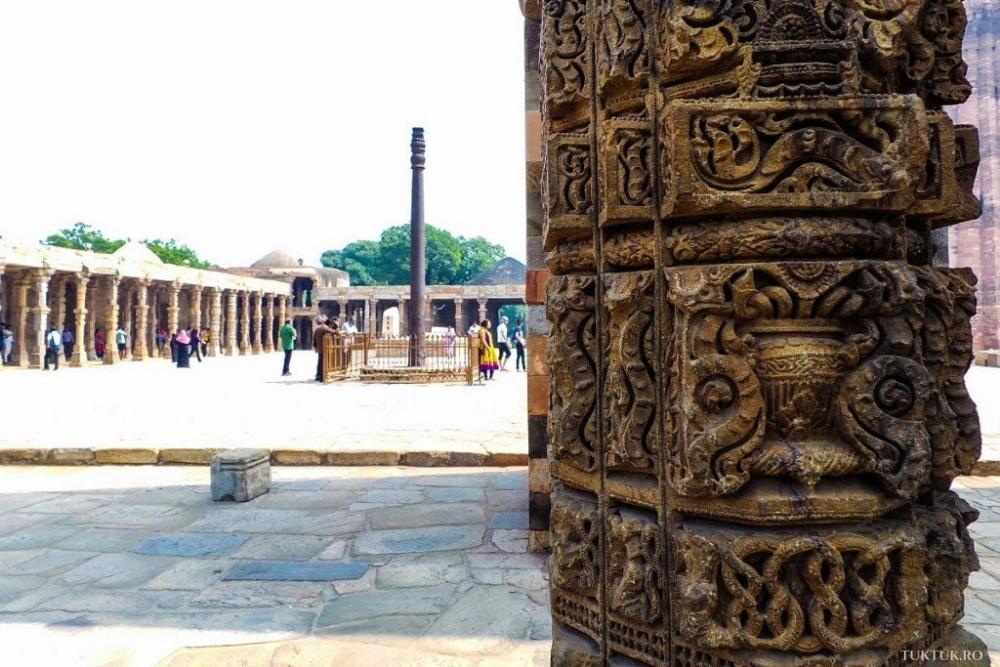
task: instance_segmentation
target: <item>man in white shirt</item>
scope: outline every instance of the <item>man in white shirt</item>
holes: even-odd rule
[[[120,325],[115,334],[117,347],[120,361],[125,359],[128,341],[128,334]]]
[[[499,352],[499,356],[500,370],[506,370],[506,364],[511,354],[510,341],[508,333],[508,318],[503,316],[497,328],[496,335],[496,341]]]
[[[50,362],[55,365],[53,370],[58,370],[59,366],[59,356],[62,339],[61,333],[57,330],[50,327],[47,331],[45,338],[45,347],[44,370],[49,370]]]

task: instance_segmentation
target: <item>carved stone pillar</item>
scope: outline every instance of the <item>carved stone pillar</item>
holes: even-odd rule
[[[50,305],[48,325],[62,332],[65,325],[66,311],[66,294],[67,275],[62,273],[53,275],[49,282],[49,301]]]
[[[101,283],[97,277],[91,277],[86,283],[87,289],[86,293],[87,297],[87,304],[86,308],[88,315],[86,319],[86,337],[85,342],[88,356],[90,360],[97,360],[96,349],[96,335],[97,323],[100,312],[99,304],[100,304]]]
[[[478,317],[477,324],[488,318],[487,304],[488,306],[488,299],[483,297],[477,298],[478,310]]]
[[[161,350],[157,348],[156,339],[156,333],[160,329],[161,325],[159,321],[159,290],[156,286],[151,284],[148,297],[149,300],[147,330],[147,342],[148,358],[156,358],[161,356]]]
[[[464,315],[463,311],[464,301],[461,297],[454,300],[455,312],[455,322],[454,327],[456,332],[460,334],[464,333]]]
[[[288,295],[277,295],[278,303],[278,314],[279,328],[284,325],[285,321],[287,318],[287,305]]]
[[[28,310],[27,353],[28,365],[37,368],[42,368],[44,363],[46,330],[49,324],[49,316],[48,293],[53,272],[48,269],[32,269],[31,274],[31,283],[30,304]]]
[[[148,294],[150,282],[148,279],[141,279],[136,281],[135,331],[132,358],[136,361],[144,361],[149,357],[148,342],[148,321],[149,313]]]
[[[162,358],[171,358],[170,339],[179,329],[181,284],[178,281],[168,285],[167,292],[168,299],[167,304],[167,339],[162,352]]]
[[[116,339],[116,331],[118,327],[119,313],[119,305],[118,300],[120,284],[120,277],[117,273],[105,278],[105,321],[106,325],[105,334],[105,350],[102,361],[106,365],[113,365],[119,362]]]
[[[28,302],[29,292],[32,282],[30,272],[21,272],[14,284],[14,315],[15,319],[14,330],[15,336],[13,350],[15,366],[25,368],[30,365],[28,339],[30,314]]]
[[[70,362],[71,367],[81,367],[88,361],[87,340],[87,324],[88,320],[87,297],[89,274],[87,269],[74,274],[76,298],[74,312],[75,318],[74,325],[74,334],[75,342]]]
[[[242,296],[241,303],[240,331],[239,350],[239,355],[245,355],[249,354],[251,349],[250,342],[250,292],[241,292]]]
[[[226,330],[225,347],[225,352],[227,356],[234,356],[238,354],[237,343],[237,300],[238,294],[236,290],[231,289],[226,291],[226,317],[225,326]]]
[[[209,319],[209,343],[207,349],[207,354],[210,358],[221,354],[221,342],[220,338],[222,330],[221,324],[222,314],[222,292],[219,288],[213,287],[208,287],[208,292],[210,300]]]
[[[253,331],[251,349],[253,354],[260,354],[263,350],[263,343],[262,339],[264,318],[262,306],[262,293],[258,291],[252,293],[251,298],[252,303]]]
[[[191,304],[190,327],[200,331],[202,327],[202,288],[199,286],[194,286],[190,288],[191,296]]]
[[[342,325],[346,322],[347,316],[348,300],[344,299],[340,299],[338,302],[338,322]]]
[[[264,352],[274,352],[273,338],[275,311],[274,305],[275,295],[269,294],[265,296],[267,300],[266,313],[262,330],[263,346]]]
[[[367,333],[373,338],[378,337],[378,324],[377,299],[371,298],[366,303]]]
[[[978,416],[966,390],[976,278],[969,271],[931,266],[931,230],[977,217],[979,207],[972,191],[978,153],[976,128],[953,124],[940,106],[962,102],[969,93],[960,52],[965,20],[962,4],[921,2],[890,16],[855,3],[796,0],[710,6],[693,0],[563,1],[546,3],[541,18],[544,154],[544,244],[552,277],[546,287],[551,371],[548,429],[552,479],[550,572],[554,665],[634,664],[695,666],[866,665],[921,664],[919,649],[952,647],[970,571],[979,567],[967,528],[979,513],[948,489],[954,476],[969,473],[980,452]]]

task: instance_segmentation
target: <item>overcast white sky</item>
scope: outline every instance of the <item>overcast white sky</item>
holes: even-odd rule
[[[516,0],[170,0],[56,0],[17,2],[0,3],[0,233],[8,240],[35,242],[54,231],[83,220],[115,237],[175,237],[221,265],[246,265],[274,248],[286,248],[314,263],[322,251],[361,238],[375,238],[384,227],[409,221],[409,142],[411,125],[424,125],[427,134],[426,215],[428,222],[466,236],[483,235],[524,259],[523,57],[521,17]]]

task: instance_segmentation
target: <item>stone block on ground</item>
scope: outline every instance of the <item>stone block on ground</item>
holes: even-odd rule
[[[211,486],[212,498],[217,501],[230,500],[238,502],[246,502],[267,492],[270,488],[271,480],[270,457],[266,450],[228,450],[214,456],[211,463]]]

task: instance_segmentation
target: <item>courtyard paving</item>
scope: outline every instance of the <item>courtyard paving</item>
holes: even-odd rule
[[[276,467],[272,492],[245,504],[210,502],[206,468],[164,466],[32,467],[0,467],[0,642],[9,665],[307,666],[320,665],[547,665],[550,633],[545,557],[526,553],[527,475],[525,468]],[[973,528],[982,562],[982,570],[972,576],[967,597],[966,623],[1000,656],[1000,476],[958,479],[955,488],[983,513]]]
[[[280,377],[282,354],[211,358],[200,364],[193,359],[191,369],[177,369],[167,361],[124,362],[112,367],[60,368],[58,372],[21,369],[0,370],[0,396],[17,397],[17,418],[5,418],[0,436],[0,448],[88,448],[130,450],[141,460],[142,450],[174,450],[241,447],[348,452],[456,452],[474,455],[527,454],[526,405],[526,373],[500,373],[494,382],[471,386],[463,384],[391,385],[345,382],[322,385],[314,381],[316,353],[297,350],[293,357],[291,377]]]

